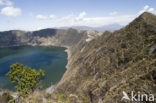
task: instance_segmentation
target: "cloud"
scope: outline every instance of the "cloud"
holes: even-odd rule
[[[132,21],[136,16],[137,15],[129,15],[113,16],[108,16],[100,17],[96,17],[88,18],[90,17],[85,17],[86,13],[84,12],[81,13],[77,16],[72,14],[64,17],[60,19],[59,19],[55,22],[55,26],[57,27],[66,26],[85,26],[96,27],[108,25],[114,24],[125,25]]]
[[[62,26],[83,26],[98,27],[108,25],[114,24],[125,25],[126,25],[133,20],[136,16],[137,15],[124,15],[114,16],[110,15],[112,16],[96,17],[84,17],[86,16],[86,12],[82,11],[84,12],[82,12],[77,16],[73,14],[71,14],[67,16],[63,17],[60,19],[59,19],[55,22],[55,26],[59,27]],[[114,15],[118,13],[114,12],[113,15],[114,13]]]
[[[141,14],[149,9],[149,5],[145,5],[143,9],[139,11],[139,14]]]
[[[11,6],[7,6],[7,7],[2,8],[1,12],[0,12],[2,15],[14,17],[20,16],[22,14],[22,10],[20,8],[16,8]]]
[[[146,11],[154,13],[155,11],[156,10],[148,5],[145,5],[142,10],[138,11],[139,12],[135,14],[131,14],[117,15],[119,13],[116,11],[110,12],[108,16],[104,16],[98,17],[99,16],[91,17],[86,17],[86,14],[88,14],[84,11],[80,13],[77,15],[72,13],[68,15],[63,17],[57,18],[52,22],[49,25],[49,27],[66,27],[79,26],[83,26],[96,27],[105,26],[109,25],[116,24],[123,26],[124,26],[131,22],[132,21],[142,13]],[[46,15],[47,19],[51,17]],[[56,16],[52,15],[51,18],[53,18]]]
[[[114,11],[112,12],[108,14],[112,16],[114,15],[117,15],[119,13],[116,11]]]
[[[47,16],[39,14],[36,16],[36,18],[41,20],[52,19],[56,18],[56,16],[51,14],[52,15]]]
[[[151,8],[147,11],[152,12],[156,11],[155,10],[154,8]]]
[[[42,20],[47,19],[47,16],[45,16],[40,14],[36,16],[37,19],[41,19]]]
[[[138,15],[139,14],[142,14],[144,12],[148,12],[155,13],[155,9],[150,7],[149,5],[145,5],[143,9],[139,11]]]
[[[12,6],[13,4],[14,3],[8,0],[6,1],[0,0],[0,5]]]
[[[84,25],[93,27],[97,27],[101,26],[114,24],[125,25],[130,22],[135,18],[135,15],[121,15],[123,16],[119,16],[111,17],[113,16],[101,17],[88,18],[84,18],[83,23],[78,24],[80,25]]]
[[[54,15],[50,15],[49,18],[52,19],[56,18],[56,16]]]
[[[82,11],[76,19],[77,20],[84,20],[82,19],[86,16],[86,12],[83,11],[83,13]]]

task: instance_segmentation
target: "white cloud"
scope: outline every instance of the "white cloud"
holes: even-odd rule
[[[49,18],[52,19],[56,18],[56,16],[54,15],[50,15]]]
[[[7,7],[2,8],[1,12],[0,12],[2,15],[15,17],[19,16],[23,13],[22,12],[20,8],[16,8],[11,6],[7,6]]]
[[[0,0],[0,5],[12,6],[13,4],[14,3],[8,0],[7,1],[5,0],[6,1]]]
[[[136,16],[137,15],[126,15],[116,16],[112,16],[96,17],[88,18],[90,17],[83,17],[87,14],[85,13],[84,12],[82,17],[82,15],[76,16],[72,14],[64,17],[60,19],[59,19],[55,22],[55,26],[57,27],[66,26],[84,26],[97,27],[106,25],[117,24],[122,25],[126,25],[133,20]],[[80,17],[81,17],[81,19],[77,19]]]
[[[144,10],[147,10],[149,7],[149,5],[145,5],[144,8]]]
[[[54,15],[45,16],[45,15],[38,14],[36,17],[38,19],[42,20],[49,19],[53,19],[57,17]]]
[[[79,14],[79,18],[83,18],[86,14],[86,12],[83,12]]]
[[[126,25],[133,20],[136,16],[137,15],[128,15],[112,16],[96,17],[88,18],[90,17],[85,17],[86,13],[87,12],[82,12],[77,16],[73,14],[63,17],[60,19],[59,19],[55,22],[55,26],[59,27],[62,26],[84,26],[97,27],[106,25],[117,24],[122,25]]]
[[[152,12],[156,11],[155,10],[154,8],[151,8],[147,11]]]
[[[82,11],[76,19],[77,20],[84,20],[82,19],[86,16],[86,12],[83,11],[83,13]]]
[[[139,14],[141,14],[149,9],[149,5],[145,5],[143,9],[139,11]]]
[[[45,16],[40,14],[35,17],[38,19],[43,19],[41,20],[46,19],[47,19],[47,16]]]
[[[137,14],[142,14],[144,12],[149,12],[154,13],[155,11],[155,9],[150,7],[149,5],[145,5],[143,9],[139,11],[140,12]]]
[[[151,12],[155,12],[155,9],[150,7],[151,6],[146,5],[142,10],[138,11],[139,13],[136,14],[119,15],[115,15],[119,13],[115,11],[110,13],[108,16],[104,16],[98,17],[99,16],[91,17],[86,17],[86,12],[84,12],[84,11],[77,15],[72,13],[69,15],[62,17],[57,17],[53,22],[49,22],[49,24],[45,24],[42,28],[55,27],[64,27],[81,26],[97,27],[109,25],[116,24],[124,26],[131,22],[132,21],[141,14],[138,14],[141,13],[143,13],[145,11]],[[45,15],[46,19],[53,18],[56,16],[54,15],[48,15],[50,16],[46,16]]]
[[[112,16],[114,15],[117,15],[119,13],[116,11],[114,11],[112,12],[108,14]]]
[[[83,23],[79,24],[82,25],[84,25],[93,27],[97,27],[101,26],[114,24],[125,25],[134,19],[136,17],[133,15],[122,15],[124,16],[119,16],[111,17],[113,16],[109,17],[111,16],[104,17],[100,17],[88,18],[84,18]]]

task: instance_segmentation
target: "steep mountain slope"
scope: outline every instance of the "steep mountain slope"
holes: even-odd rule
[[[114,32],[115,33],[107,32],[109,31],[104,32],[102,36],[95,39],[88,43],[80,43],[76,46],[70,49],[74,51],[72,55],[69,59],[68,68],[64,75],[62,79],[58,84],[55,89],[54,94],[58,93],[64,93],[67,97],[71,95],[77,95],[80,100],[86,98],[92,103],[124,103],[126,102],[121,100],[122,96],[123,96],[122,92],[125,91],[130,94],[132,91],[149,94],[156,94],[156,53],[156,16],[152,14],[145,12],[124,28]],[[127,101],[126,103],[130,103],[132,101]],[[78,103],[77,101],[73,103]]]

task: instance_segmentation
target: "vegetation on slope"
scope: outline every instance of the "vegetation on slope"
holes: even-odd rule
[[[122,91],[126,91],[128,93],[132,91],[150,94],[151,93],[156,93],[156,34],[156,16],[152,14],[145,12],[124,28],[120,30],[116,31],[112,33],[107,31],[100,37],[95,39],[88,43],[83,46],[83,50],[79,48],[74,51],[76,51],[73,58],[71,57],[70,67],[64,75],[62,79],[58,85],[55,92],[64,93],[68,96],[71,94],[76,94],[79,98],[84,97],[88,98],[91,103],[99,103],[97,102],[104,103],[120,103],[125,101],[121,101],[122,95],[123,97]]]

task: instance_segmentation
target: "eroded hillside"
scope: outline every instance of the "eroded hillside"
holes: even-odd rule
[[[132,91],[150,94],[156,94],[156,16],[152,14],[145,12],[124,28],[113,33],[105,31],[102,36],[91,41],[91,42],[84,44],[79,44],[73,49],[75,52],[69,60],[68,65],[68,69],[64,75],[62,79],[57,86],[54,93],[64,93],[67,97],[71,95],[77,95],[79,99],[87,98],[91,103],[123,103],[126,101],[121,101],[122,96],[123,96],[122,92],[125,91],[129,93]],[[131,101],[127,101],[127,103]]]

